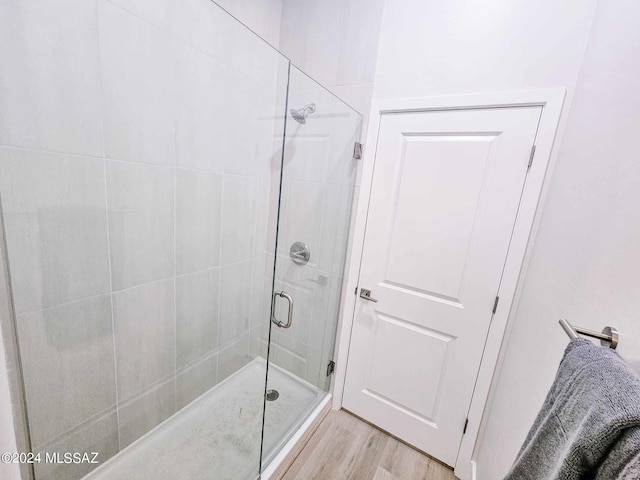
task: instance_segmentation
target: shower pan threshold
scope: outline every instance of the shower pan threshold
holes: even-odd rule
[[[260,356],[202,395],[86,476],[82,480],[253,480],[258,478],[258,469],[266,361]],[[265,464],[272,459],[289,439],[289,435],[297,430],[327,394],[271,363],[269,367],[269,389],[276,389],[280,394],[276,401],[268,402],[266,407],[264,440]]]

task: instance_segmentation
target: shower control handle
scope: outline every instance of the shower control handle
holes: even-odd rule
[[[304,242],[298,241],[291,245],[289,253],[294,263],[298,265],[305,265],[309,262],[310,258],[310,249]]]
[[[287,328],[291,327],[293,318],[293,304],[294,306],[293,298],[287,293],[283,291],[274,291],[272,299],[271,312],[272,310],[271,320],[275,325],[281,328]],[[278,320],[275,315],[275,309],[276,299],[277,295],[288,300],[288,315],[286,323]]]

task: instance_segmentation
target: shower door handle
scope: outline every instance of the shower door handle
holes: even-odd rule
[[[287,328],[291,327],[293,318],[293,304],[294,306],[293,298],[287,293],[283,291],[274,291],[272,299],[271,311],[272,311],[271,317],[271,321],[276,325],[281,328]],[[276,295],[287,299],[288,303],[288,313],[287,322],[285,323],[276,319],[275,313]]]

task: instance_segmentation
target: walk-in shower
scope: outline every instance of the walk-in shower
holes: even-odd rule
[[[15,424],[18,443],[39,454],[98,452],[97,463],[36,463],[24,466],[23,480],[127,479],[254,480],[328,394],[358,164],[353,158],[354,142],[359,141],[361,116],[311,79],[218,6],[206,0],[193,0],[169,16],[124,0],[74,2],[76,12],[54,0],[43,10],[15,0],[16,8],[0,9],[4,24],[17,26],[11,47],[16,50],[0,73],[6,97],[34,101],[6,104],[0,136],[0,194],[3,222],[0,245],[9,267],[0,272],[0,289],[12,292],[6,303],[0,294],[0,317],[15,386],[13,406],[26,427]],[[291,247],[303,244],[305,262],[293,261]]]

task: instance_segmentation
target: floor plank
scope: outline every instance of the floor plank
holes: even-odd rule
[[[350,414],[344,411],[332,411],[325,419],[281,480],[456,480],[451,470],[436,461]]]

